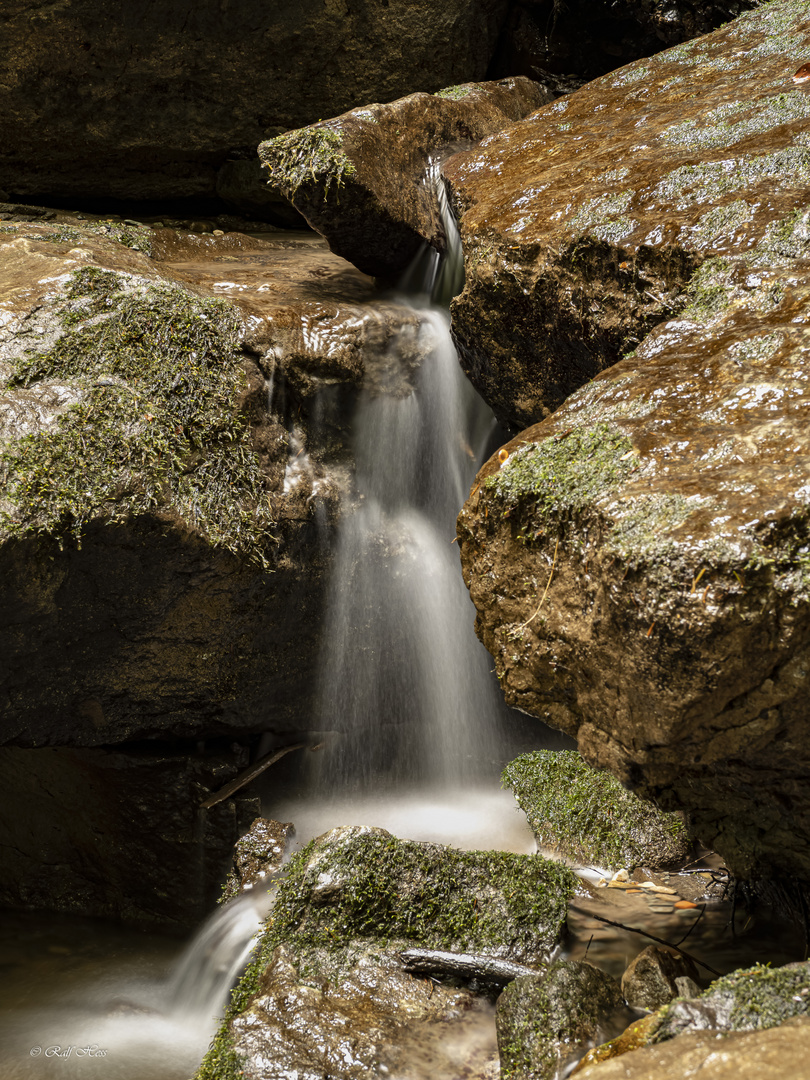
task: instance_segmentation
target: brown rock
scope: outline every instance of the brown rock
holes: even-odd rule
[[[680,994],[675,980],[686,977],[696,982],[700,977],[694,964],[689,958],[653,944],[644,949],[629,965],[621,979],[622,992],[628,1005],[633,1007],[654,1010],[667,1003]]]
[[[616,361],[677,309],[686,284],[704,259],[743,250],[759,242],[771,226],[805,203],[810,185],[810,158],[803,142],[810,127],[810,95],[793,85],[794,60],[810,50],[805,6],[786,2],[765,6],[702,38],[604,76],[446,163],[443,170],[458,211],[465,255],[466,287],[453,304],[453,329],[466,372],[501,419],[518,430],[544,417],[577,388]]]
[[[783,1080],[787,1077],[801,1078],[807,1075],[807,1062],[810,1051],[810,1019],[797,1017],[780,1026],[764,1031],[742,1032],[721,1035],[711,1032],[680,1036],[664,1043],[639,1049],[611,1060],[596,1064],[577,1073],[578,1080],[669,1080],[674,1077],[687,1078],[700,1076],[700,1080]]]
[[[154,6],[123,8],[106,0],[73,0],[45,12],[37,2],[20,3],[3,15],[3,52],[0,58],[0,112],[5,120],[0,152],[0,186],[18,196],[49,193],[72,198],[170,199],[214,196],[218,168],[234,150],[251,152],[262,139],[342,112],[366,100],[391,100],[418,88],[427,90],[484,76],[507,8],[506,0],[451,0],[438,6],[430,0],[372,0],[358,8],[339,0],[304,5],[288,0],[268,6],[243,4],[193,6],[173,0]]]
[[[629,316],[621,310],[618,294],[564,329],[564,305],[520,308],[556,322],[546,340],[611,360],[599,343],[615,332],[643,333],[645,303],[671,295],[662,290],[682,255],[706,260],[678,304],[682,313],[650,333],[639,348],[574,395],[550,418],[507,444],[508,460],[488,462],[460,519],[462,564],[478,611],[478,632],[495,658],[507,700],[576,736],[583,757],[666,809],[686,809],[693,830],[740,875],[810,875],[806,676],[810,654],[810,601],[806,565],[810,451],[803,417],[809,394],[802,323],[808,314],[809,218],[794,206],[810,187],[810,164],[801,141],[810,122],[810,98],[779,94],[782,32],[807,33],[794,5],[777,3],[660,60],[663,97],[643,147],[626,154],[628,213],[587,227],[603,238],[579,248],[586,268],[555,279],[602,290],[607,258],[617,289],[630,269],[670,266],[650,292],[628,283]],[[488,309],[529,343],[529,326],[506,299],[515,279],[494,270],[505,301]],[[705,88],[697,117],[676,121],[674,94],[699,85]],[[732,69],[744,83],[753,70],[750,98],[718,103]],[[525,283],[559,250],[538,243]],[[638,87],[653,76],[637,67],[614,78]],[[523,368],[523,387],[538,386],[550,368]],[[552,235],[538,212],[526,235]],[[560,194],[550,190],[551,209],[561,210],[572,238]],[[483,279],[474,267],[467,284],[471,297]],[[749,40],[743,71],[734,48]],[[655,223],[643,208],[662,198]],[[597,212],[600,194],[575,213]],[[620,124],[618,149],[633,138]],[[480,221],[483,205],[475,202],[469,220]],[[692,135],[706,152],[698,161]]]
[[[418,93],[387,104],[372,104],[260,144],[259,157],[268,170],[272,185],[282,191],[313,228],[327,239],[331,249],[369,275],[395,279],[405,270],[426,239],[440,252],[446,245],[433,188],[424,182],[429,156],[475,142],[536,110],[552,97],[538,85],[525,78],[451,87],[434,95]]]

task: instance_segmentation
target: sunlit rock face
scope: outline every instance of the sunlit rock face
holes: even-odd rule
[[[747,250],[761,241],[771,227],[804,203],[810,181],[810,94],[791,77],[810,49],[807,3],[777,3],[752,12],[714,33],[606,75],[448,162],[443,169],[459,213],[467,276],[466,289],[453,303],[453,327],[466,371],[502,419],[518,429],[543,418],[577,388],[632,350],[650,329],[676,312],[686,283],[705,258]]]
[[[261,144],[258,151],[269,181],[290,200],[313,228],[327,238],[331,249],[370,275],[391,279],[400,277],[426,241],[438,251],[445,251],[446,240],[432,184],[425,182],[431,156],[468,146],[524,117],[552,99],[550,92],[525,77],[494,82],[453,86],[434,94],[416,93],[388,104],[372,104]]]
[[[56,8],[25,2],[3,16],[3,55],[0,61],[0,111],[4,118],[3,146],[0,150],[0,187],[17,196],[113,197],[139,199],[215,196],[218,169],[230,155],[253,157],[260,140],[372,100],[388,101],[417,89],[431,90],[484,75],[508,6],[506,0],[454,0],[437,6],[429,0],[370,0],[357,8],[340,0],[201,6],[173,0],[154,6],[122,8],[105,0],[73,0]]]
[[[548,333],[538,331],[521,386],[537,392],[529,412],[538,412],[549,385],[539,354],[573,357],[576,347],[608,363],[629,339],[642,336],[646,320],[662,322],[641,344],[613,367],[599,374],[546,420],[513,439],[481,472],[458,523],[465,576],[478,609],[478,632],[495,657],[507,700],[576,736],[587,760],[668,808],[686,808],[701,839],[715,846],[739,874],[810,875],[807,675],[810,668],[810,445],[805,420],[810,401],[810,224],[806,210],[809,99],[792,81],[799,60],[810,46],[810,6],[775,5],[689,47],[668,55],[634,85],[614,156],[629,183],[620,212],[580,233],[584,270],[575,260],[571,218],[598,212],[606,185],[565,212],[561,191],[547,192],[550,211],[568,222],[569,293],[558,289],[559,319],[537,299],[542,267],[550,267],[559,250],[537,239],[522,310],[536,314]],[[657,135],[658,111],[631,104],[646,84],[649,94],[700,93],[697,115],[682,113]],[[583,310],[580,338],[573,332],[573,300],[602,295],[602,311]],[[513,296],[519,286],[494,261],[487,287]],[[473,266],[460,315],[483,289],[481,270]],[[677,279],[691,260],[700,267],[683,293]],[[515,341],[531,342],[527,322],[514,321]],[[633,132],[649,146],[634,153],[625,148]],[[525,231],[538,238],[543,228],[539,214]],[[634,78],[633,67],[612,81]]]

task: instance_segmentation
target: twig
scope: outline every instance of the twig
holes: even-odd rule
[[[532,616],[525,622],[516,628],[519,630],[527,626],[537,616],[548,593],[555,569],[559,540],[557,537],[551,569],[544,593],[543,594],[537,608]]]
[[[701,920],[706,910],[706,905],[704,904],[700,909],[700,913],[697,919],[692,924],[684,935],[676,944],[679,945],[686,940]]]
[[[590,912],[572,906],[568,909],[589,918],[594,918],[601,922],[619,929],[638,934],[674,950],[719,977],[721,973],[686,951],[681,949],[672,943],[651,934],[646,931],[631,927],[608,919]]]
[[[225,786],[201,804],[199,809],[208,809],[223,801],[254,779],[270,766],[288,753],[295,750],[304,748],[308,745],[304,742],[291,745],[263,758],[239,774]],[[313,751],[319,747],[312,746]]]
[[[429,974],[435,972],[469,978],[476,978],[482,981],[505,984],[520,976],[539,974],[539,969],[514,962],[479,954],[463,953],[454,953],[446,951],[413,948],[402,951],[400,956],[407,971],[424,974]]]

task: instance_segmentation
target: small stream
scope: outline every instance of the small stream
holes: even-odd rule
[[[296,824],[298,846],[336,825],[366,824],[384,827],[399,837],[448,843],[458,847],[530,852],[536,848],[524,818],[498,783],[501,764],[524,749],[565,744],[535,721],[531,743],[512,737],[489,659],[473,632],[474,613],[460,576],[453,522],[495,430],[492,417],[463,378],[450,340],[448,315],[429,304],[436,264],[412,271],[426,356],[411,394],[361,393],[354,424],[358,503],[343,525],[337,551],[316,730],[338,729],[342,735],[313,758],[310,770],[264,777],[260,786],[266,815]],[[107,1080],[189,1080],[203,1056],[227,996],[269,902],[258,892],[216,914],[185,951],[169,940],[79,918],[5,913],[0,934],[0,1057],[3,1080],[98,1077]],[[194,259],[187,250],[166,265],[179,279],[200,281],[262,315],[263,298],[273,296],[282,238],[242,251],[233,239],[201,241]],[[767,924],[752,924],[740,940],[731,941],[726,904],[706,911],[690,938],[690,949],[724,971],[758,959],[779,963],[798,958],[792,940],[775,940]],[[567,955],[592,960],[616,975],[648,941],[580,917]],[[370,302],[369,286],[348,265],[342,270],[316,239],[297,236],[289,244],[312,251],[314,264],[333,263],[328,289],[341,277],[353,304]],[[633,917],[656,936],[679,939],[697,916],[678,912],[663,917],[638,907]],[[410,1075],[434,1079],[458,1076],[458,1063],[424,1059],[425,1047],[412,1047]],[[461,1041],[491,1053],[494,1019],[485,1009]],[[439,288],[453,292],[445,276]]]

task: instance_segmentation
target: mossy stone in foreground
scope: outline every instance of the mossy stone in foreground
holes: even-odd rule
[[[467,852],[427,843],[399,840],[380,828],[352,827],[332,830],[291,859],[255,956],[233,993],[226,1019],[198,1073],[198,1080],[220,1080],[239,1075],[231,1022],[247,1011],[256,997],[274,993],[279,946],[296,969],[299,985],[306,987],[343,986],[352,969],[363,970],[366,985],[382,987],[374,1001],[385,1002],[386,970],[401,949],[410,946],[473,952],[512,959],[539,966],[546,961],[560,940],[576,878],[566,867],[539,857],[487,851]]]
[[[542,975],[520,977],[508,985],[498,1000],[496,1017],[502,1077],[506,1080],[553,1080],[568,1057],[578,1049],[603,1036],[623,1002],[619,983],[608,974],[587,963],[557,960]]]
[[[507,766],[502,777],[503,784],[512,790],[519,805],[526,815],[539,844],[556,849],[572,859],[613,869],[643,865],[651,869],[680,865],[687,860],[693,841],[679,815],[663,812],[624,789],[611,774],[594,769],[585,763],[577,751],[538,751],[522,755]]]

